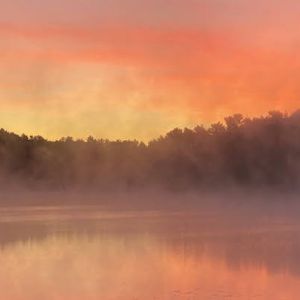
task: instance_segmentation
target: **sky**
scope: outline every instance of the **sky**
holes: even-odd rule
[[[288,113],[300,108],[300,29],[299,24],[300,4],[297,0],[99,0],[0,0],[0,126],[8,130],[29,135],[42,135],[52,140],[65,136],[84,138],[91,135],[97,138],[149,140],[167,132],[175,127],[192,127],[198,124],[206,126],[234,113],[241,113],[248,117],[263,115],[272,110],[280,110]]]

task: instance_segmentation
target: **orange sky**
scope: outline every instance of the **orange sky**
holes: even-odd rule
[[[134,138],[148,140],[175,127],[191,126],[219,121],[226,115],[237,112],[250,116],[264,114],[270,110],[278,109],[289,112],[300,107],[300,60],[299,56],[300,40],[299,16],[300,2],[295,0],[150,0],[51,0],[12,0],[7,3],[0,3],[0,126],[18,133],[40,134],[52,139],[68,135],[79,137],[95,136],[114,139]]]

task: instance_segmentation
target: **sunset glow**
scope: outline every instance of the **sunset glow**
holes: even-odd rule
[[[226,116],[237,112],[249,116],[265,114],[271,110],[292,111],[300,107],[300,59],[298,55],[300,44],[300,30],[298,26],[300,3],[295,0],[280,1],[276,0],[187,0],[183,1],[173,0],[114,0],[110,1],[94,0],[57,0],[49,1],[27,0],[13,0],[0,3],[0,126],[17,133],[38,134],[53,139],[69,135],[78,138],[85,138],[90,135],[100,138],[149,140],[175,127],[194,126],[198,124],[206,125],[221,120]]]

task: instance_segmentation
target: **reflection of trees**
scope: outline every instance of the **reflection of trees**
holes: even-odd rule
[[[165,135],[151,141],[147,145],[137,141],[117,141],[99,140],[89,137],[86,141],[73,139],[69,137],[56,141],[48,141],[39,136],[35,137],[20,136],[0,130],[0,171],[2,183],[15,182],[19,180],[27,185],[32,186],[39,184],[57,188],[66,188],[70,186],[80,186],[105,188],[110,187],[125,187],[130,188],[157,185],[175,189],[197,188],[198,187],[235,184],[251,186],[295,186],[299,183],[300,167],[300,111],[288,116],[277,112],[271,112],[265,117],[249,119],[238,114],[225,118],[224,124],[220,123],[212,124],[208,129],[198,126],[193,129],[174,129]]]
[[[123,241],[126,247],[134,246],[131,239],[141,241],[145,247],[150,240],[155,242],[156,250],[161,253],[170,251],[181,260],[190,259],[196,262],[206,258],[218,262],[225,262],[228,267],[235,270],[256,269],[262,268],[274,273],[289,273],[295,276],[300,276],[300,260],[299,256],[300,246],[299,230],[295,227],[287,228],[273,227],[271,218],[269,225],[260,223],[257,230],[249,224],[245,224],[242,219],[232,222],[226,218],[221,223],[217,219],[213,222],[189,216],[182,217],[174,216],[169,218],[165,215],[161,218],[150,218],[138,217],[121,219],[87,220],[72,220],[61,222],[15,222],[1,223],[0,228],[0,249],[22,243],[25,245],[33,242],[37,243],[49,237],[62,237],[66,239],[74,237],[95,238],[102,238],[110,240]],[[273,221],[276,223],[276,216]]]
[[[295,276],[300,276],[300,260],[299,256],[300,246],[299,231],[289,231],[283,232],[278,232],[253,233],[249,234],[245,233],[237,234],[233,234],[196,236],[185,238],[177,238],[170,242],[169,246],[175,251],[176,255],[183,257],[187,257],[191,256],[196,262],[198,257],[207,257],[214,260],[224,261],[229,268],[241,270],[252,268],[263,268],[272,273],[289,273]]]

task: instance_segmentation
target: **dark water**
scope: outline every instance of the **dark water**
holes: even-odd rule
[[[98,207],[50,207],[46,208],[33,207],[29,208],[1,208],[0,213],[0,299],[11,300],[100,300],[148,300],[237,299],[300,300],[300,227],[296,218],[279,217],[274,215],[256,218],[234,215],[225,217],[218,213],[195,211],[191,212],[125,211],[106,211]]]

